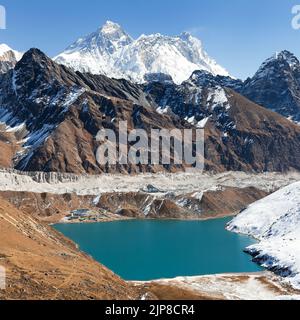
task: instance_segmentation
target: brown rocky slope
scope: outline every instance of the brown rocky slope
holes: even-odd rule
[[[31,299],[55,300],[70,299],[138,299],[139,295],[131,285],[124,282],[110,271],[76,249],[75,245],[49,227],[43,224],[27,214],[21,212],[1,198],[0,203],[0,265],[6,268],[7,278],[6,290],[0,290],[0,299],[20,299],[24,300]]]

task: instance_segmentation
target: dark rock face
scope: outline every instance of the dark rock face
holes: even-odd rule
[[[240,93],[252,101],[260,105],[280,114],[285,117],[295,122],[300,123],[300,62],[293,54],[287,51],[283,51],[276,54],[264,62],[256,73],[252,78],[248,78],[244,83],[238,80],[229,80],[227,83],[223,82],[224,85]]]
[[[152,96],[156,103],[164,110],[170,109],[174,113],[188,122],[199,127],[205,126],[206,132],[206,169],[217,170],[216,164],[226,170],[284,171],[293,168],[299,168],[299,153],[296,149],[299,144],[299,127],[279,115],[253,103],[228,87],[233,86],[239,91],[243,87],[243,82],[224,77],[217,77],[202,71],[196,71],[190,79],[181,85],[157,83],[150,83],[145,86],[145,92]],[[290,146],[285,140],[286,135],[294,141]],[[294,164],[290,167],[291,156]]]
[[[155,81],[143,86],[123,80],[116,80],[105,77],[75,72],[54,62],[37,49],[32,49],[23,56],[14,69],[0,76],[0,121],[13,128],[14,137],[17,137],[22,150],[17,150],[10,166],[23,170],[30,171],[62,172],[98,174],[102,172],[124,172],[122,173],[169,171],[183,170],[183,166],[118,165],[104,168],[98,165],[95,154],[99,144],[96,140],[97,132],[103,128],[119,130],[118,122],[128,120],[128,130],[136,128],[144,129],[149,133],[151,129],[164,129],[206,128],[206,169],[215,171],[232,170],[261,171],[283,171],[291,169],[300,169],[300,127],[280,116],[249,101],[227,87],[233,87],[237,90],[241,90],[242,83],[227,77],[216,77],[204,72],[195,72],[190,79],[179,86],[170,81]]]
[[[294,55],[287,51],[284,51],[265,61],[253,78],[245,82],[241,93],[251,100],[284,116],[296,122],[300,122],[300,64],[298,59]]]
[[[252,78],[248,78],[245,82],[227,77],[218,76],[216,77],[208,73],[196,70],[190,79],[194,79],[199,85],[203,86],[212,85],[212,84],[230,88],[246,97],[257,104],[276,112],[289,119],[295,122],[300,122],[300,62],[293,54],[287,51],[283,51],[276,54],[264,62],[256,73]]]

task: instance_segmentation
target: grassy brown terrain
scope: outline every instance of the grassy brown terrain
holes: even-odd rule
[[[6,290],[0,290],[0,299],[41,299],[45,300],[52,299],[123,299],[138,299],[139,295],[134,287],[122,280],[107,269],[79,251],[72,242],[63,237],[50,227],[23,213],[4,200],[0,198],[0,265],[6,268],[7,276],[7,285]]]

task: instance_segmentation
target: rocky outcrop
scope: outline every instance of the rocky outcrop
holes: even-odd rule
[[[158,280],[144,283],[137,283],[138,286],[151,293],[160,300],[247,300],[299,300],[299,291],[294,290],[282,284],[280,278],[268,272],[253,274],[223,274],[207,276],[191,277],[182,277],[171,279]],[[252,290],[254,285],[257,290]]]
[[[78,196],[75,194],[62,194],[62,195],[47,193],[40,193],[8,191],[4,191],[0,193],[1,197],[9,202],[17,208],[23,212],[40,219],[50,221],[57,222],[59,221],[73,210],[80,208],[85,209],[92,209],[96,207],[93,203],[94,196]]]
[[[168,193],[164,196],[157,197],[153,196],[149,193],[132,193],[128,194],[122,193],[105,194],[100,197],[97,206],[103,209],[108,210],[117,214],[142,218],[168,218],[191,219],[199,219],[220,217],[233,215],[239,212],[251,203],[266,196],[266,192],[251,188],[240,189],[236,188],[220,188],[220,189],[177,196]]]

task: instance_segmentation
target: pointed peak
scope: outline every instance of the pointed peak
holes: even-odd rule
[[[289,65],[292,69],[299,65],[300,64],[298,59],[297,58],[294,54],[287,50],[282,50],[284,51],[277,52],[271,56],[271,57],[264,61],[264,62],[261,67],[262,68],[264,68],[270,64],[268,63],[274,63],[272,62],[277,61],[282,62],[283,61],[289,64]]]
[[[47,57],[45,53],[43,53],[40,49],[34,48],[29,49],[24,55],[24,59],[26,57],[38,57],[50,59],[50,58]]]
[[[34,63],[32,62],[40,64],[43,63],[50,64],[48,63],[53,63],[51,59],[44,53],[40,50],[36,48],[32,48],[25,53],[24,54],[22,58],[18,63],[16,67],[16,68],[21,67],[23,64],[26,65]]]
[[[288,61],[299,62],[299,61],[294,54],[287,50],[282,50],[284,51],[276,52],[271,58],[272,60],[272,58],[276,60],[283,61],[281,60]]]
[[[291,57],[295,57],[295,55],[289,51],[287,50],[282,50],[284,51],[276,52],[274,56],[277,58],[275,59],[287,59]]]
[[[101,32],[105,34],[112,34],[122,30],[121,26],[118,24],[114,22],[108,20],[100,29]]]
[[[191,76],[187,81],[187,82],[195,84],[199,86],[215,85],[218,84],[216,80],[216,76],[214,76],[211,72],[204,70],[197,70],[193,72]]]
[[[12,51],[12,49],[7,45],[3,43],[4,44],[0,44],[0,55],[1,55],[9,51]]]
[[[192,74],[190,78],[191,80],[196,79],[200,77],[214,77],[214,76],[211,72],[204,70],[195,70]]]

